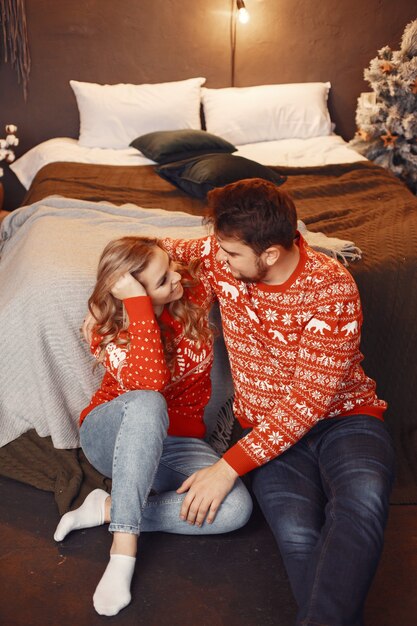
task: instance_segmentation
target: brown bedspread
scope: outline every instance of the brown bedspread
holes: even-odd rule
[[[182,210],[195,215],[201,215],[205,206],[200,200],[189,197],[158,176],[154,172],[154,166],[118,166],[72,163],[50,163],[38,172],[22,204],[30,204],[50,195],[58,194],[67,197],[91,201],[97,201],[107,200],[116,204],[132,203],[143,207],[160,208],[167,210]]]
[[[417,387],[417,263],[417,198],[392,174],[368,161],[358,163],[308,168],[274,168],[289,176],[283,188],[295,199],[299,217],[313,230],[353,241],[362,251],[364,257],[349,267],[357,282],[361,295],[365,319],[362,337],[362,348],[365,355],[364,366],[367,373],[376,380],[379,395],[390,403],[386,420],[394,438],[398,456],[398,475],[394,502],[417,502],[417,413],[415,407],[415,391]],[[25,205],[53,194],[94,201],[108,200],[117,204],[130,202],[146,207],[157,207],[169,210],[181,210],[200,215],[204,208],[202,202],[188,197],[155,174],[152,166],[133,167],[63,163],[54,163],[44,167],[37,175],[25,199]]]

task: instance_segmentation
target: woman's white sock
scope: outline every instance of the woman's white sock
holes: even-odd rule
[[[116,614],[130,603],[131,599],[130,586],[135,566],[136,558],[127,555],[111,554],[109,563],[97,587],[93,597],[93,602],[95,610],[101,615],[111,616]]]
[[[96,489],[89,494],[81,506],[77,509],[64,514],[60,521],[54,534],[55,541],[61,541],[65,538],[67,534],[73,530],[87,528],[102,525],[105,520],[105,502],[109,495],[106,491],[100,489]]]

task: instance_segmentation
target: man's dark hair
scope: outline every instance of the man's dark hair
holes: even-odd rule
[[[213,190],[208,193],[208,213],[205,221],[213,226],[215,233],[240,240],[250,246],[259,255],[270,246],[279,244],[286,249],[290,249],[295,238],[297,225],[297,217],[295,205],[289,195],[279,189],[274,183],[258,178],[241,180]]]

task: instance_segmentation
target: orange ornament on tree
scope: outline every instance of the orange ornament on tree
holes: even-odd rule
[[[371,139],[371,135],[366,131],[363,129],[359,129],[357,133],[356,133],[359,138],[364,141],[367,142]]]
[[[390,62],[386,61],[380,64],[380,68],[383,73],[388,74],[394,69],[394,67]]]
[[[398,137],[397,135],[393,135],[389,129],[385,135],[381,135],[381,138],[384,144],[384,147],[393,147]]]

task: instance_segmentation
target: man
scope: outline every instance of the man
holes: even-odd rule
[[[311,249],[296,230],[297,220],[295,207],[290,197],[268,181],[249,178],[208,193],[209,218],[215,235],[194,241],[163,240],[169,254],[184,262],[201,256],[203,269],[219,301],[225,342],[228,351],[235,391],[234,412],[245,433],[215,465],[197,472],[185,481],[178,491],[186,494],[180,517],[191,524],[211,523],[219,506],[238,476],[251,472],[254,492],[278,543],[298,606],[297,624],[301,626],[359,626],[362,622],[363,605],[381,554],[393,473],[393,449],[382,419],[387,404],[376,396],[374,383],[361,369],[360,335],[362,320],[360,298],[353,278],[339,262]]]

